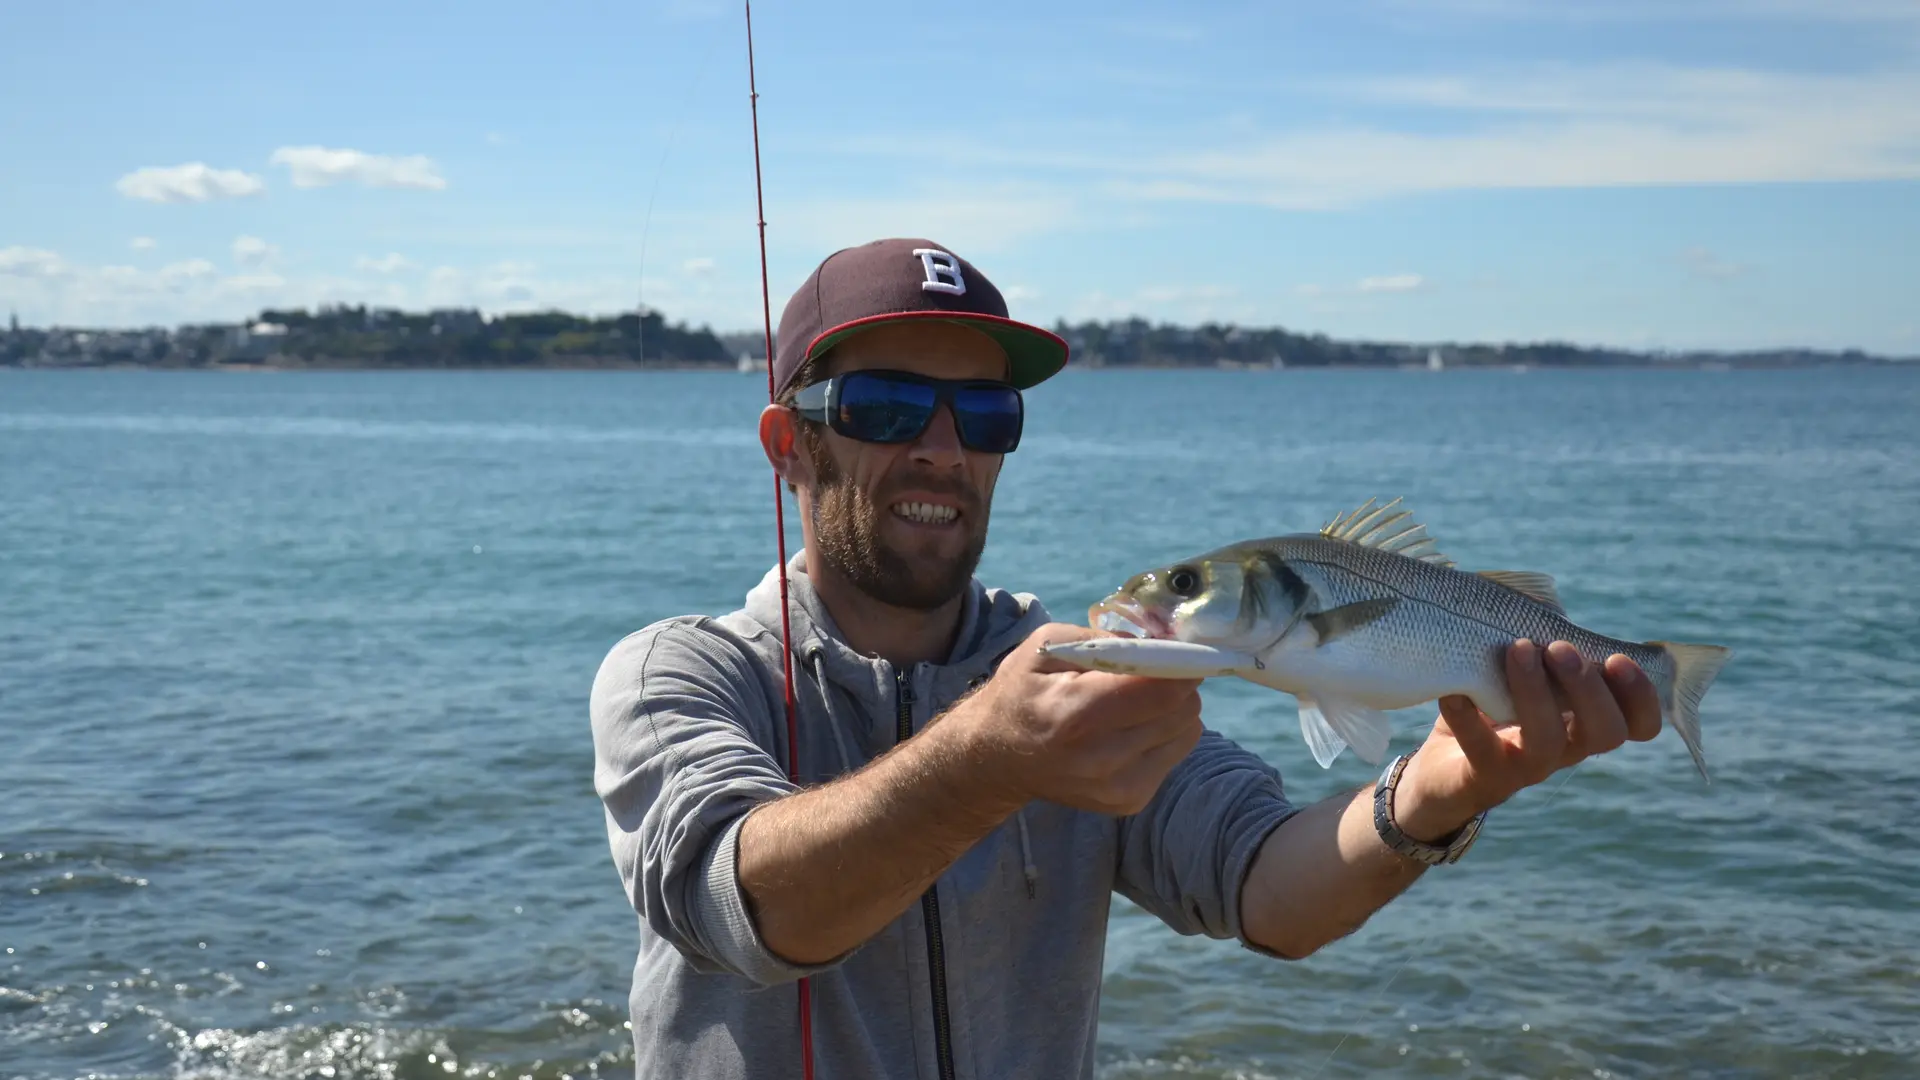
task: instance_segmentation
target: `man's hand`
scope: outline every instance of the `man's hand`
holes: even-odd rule
[[[1136,814],[1147,805],[1169,772],[1192,750],[1201,736],[1199,681],[1149,678],[1085,671],[1039,653],[1042,645],[1110,635],[1066,624],[1051,624],[1038,629],[1001,664],[964,716],[987,782],[1019,804],[1037,798],[1080,809],[1116,815]]]
[[[1652,740],[1662,728],[1658,693],[1640,668],[1624,655],[1614,654],[1603,665],[1588,662],[1567,642],[1555,641],[1544,650],[1523,639],[1509,648],[1505,660],[1508,685],[1516,712],[1514,725],[1498,728],[1465,697],[1443,697],[1434,729],[1408,765],[1395,795],[1395,817],[1403,831],[1418,841],[1433,842],[1458,830],[1474,815],[1505,802],[1517,792],[1591,756],[1612,751],[1627,741]]]

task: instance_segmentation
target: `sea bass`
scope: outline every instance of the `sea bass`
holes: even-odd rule
[[[1045,652],[1083,668],[1166,678],[1237,676],[1296,696],[1303,735],[1317,762],[1326,769],[1349,744],[1365,761],[1379,765],[1390,741],[1390,720],[1381,710],[1410,707],[1448,695],[1466,695],[1496,724],[1512,723],[1516,713],[1506,685],[1503,650],[1521,637],[1542,645],[1565,639],[1593,664],[1621,652],[1639,665],[1658,690],[1663,722],[1679,733],[1703,778],[1708,777],[1699,724],[1699,703],[1732,652],[1719,645],[1626,641],[1597,634],[1569,621],[1550,576],[1529,571],[1460,571],[1396,499],[1376,509],[1374,500],[1333,520],[1318,532],[1246,541],[1131,577],[1120,589],[1088,610],[1090,626],[1134,634],[1047,646]]]

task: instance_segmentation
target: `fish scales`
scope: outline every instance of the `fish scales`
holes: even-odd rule
[[[1589,662],[1600,663],[1617,652],[1629,656],[1657,682],[1671,679],[1671,657],[1662,649],[1592,632],[1522,592],[1480,575],[1319,536],[1301,535],[1254,542],[1243,546],[1280,557],[1307,579],[1320,609],[1331,609],[1369,599],[1390,597],[1399,601],[1393,610],[1354,634],[1354,642],[1401,666],[1405,682],[1427,682],[1435,697],[1467,690],[1470,681],[1478,703],[1495,721],[1508,722],[1513,716],[1503,677],[1490,680],[1483,677],[1504,672],[1498,654],[1516,639],[1525,638],[1543,645],[1556,640],[1568,641]]]

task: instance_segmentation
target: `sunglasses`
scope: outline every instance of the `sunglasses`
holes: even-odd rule
[[[826,424],[843,436],[871,443],[904,443],[920,437],[942,403],[950,407],[961,443],[967,448],[980,453],[1006,454],[1017,448],[1023,430],[1024,406],[1020,391],[1008,383],[990,380],[942,380],[907,372],[860,369],[807,386],[797,393],[794,406],[804,418]]]

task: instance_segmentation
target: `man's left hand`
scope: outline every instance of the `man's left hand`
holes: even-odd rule
[[[1628,740],[1645,742],[1661,731],[1660,703],[1654,686],[1635,662],[1617,653],[1599,665],[1586,660],[1566,641],[1553,642],[1544,650],[1524,639],[1509,647],[1505,660],[1507,680],[1515,711],[1515,723],[1499,728],[1465,696],[1441,698],[1439,716],[1430,735],[1410,761],[1395,794],[1395,817],[1401,829],[1414,839],[1432,843],[1455,832],[1476,814],[1505,802],[1517,792],[1591,756],[1612,751]]]

